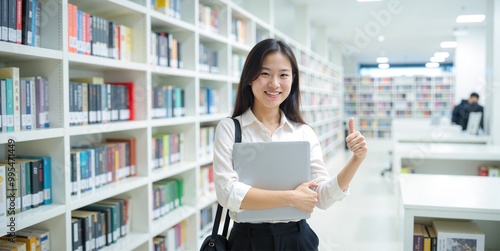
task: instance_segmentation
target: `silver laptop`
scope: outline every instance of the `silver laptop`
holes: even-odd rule
[[[256,188],[271,190],[292,190],[301,184],[310,180],[310,146],[308,141],[286,141],[283,142],[236,143],[233,147],[233,161],[234,169],[239,176],[239,181]],[[261,210],[245,210],[234,215],[236,222],[255,222],[305,219],[310,217],[310,213],[303,212],[293,207],[284,207],[280,208]]]

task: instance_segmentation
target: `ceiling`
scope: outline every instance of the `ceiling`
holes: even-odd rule
[[[450,56],[445,63],[453,63],[454,49],[441,49],[439,44],[443,41],[457,40],[452,33],[454,29],[472,29],[484,27],[486,23],[462,25],[455,22],[457,16],[463,14],[486,14],[486,0],[384,0],[380,2],[366,2],[362,3],[355,0],[275,0],[275,26],[289,35],[294,33],[294,27],[290,23],[290,17],[294,17],[296,6],[307,5],[312,27],[324,27],[330,39],[341,43],[343,55],[355,60],[360,64],[376,64],[376,58],[380,56],[388,56],[390,64],[419,64],[428,62],[430,57],[437,51],[449,51]],[[388,21],[379,21],[375,18],[374,13],[384,13],[389,15],[382,16]],[[311,42],[313,50],[315,46],[314,38],[317,29],[312,28],[311,33]],[[379,34],[385,38],[381,43],[378,38]]]

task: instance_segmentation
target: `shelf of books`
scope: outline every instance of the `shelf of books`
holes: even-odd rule
[[[451,117],[453,105],[454,83],[454,77],[451,75],[443,75],[441,76],[387,77],[374,78],[370,77],[349,76],[344,78],[344,99],[345,113],[346,117],[355,116],[359,119],[360,132],[366,137],[379,138],[391,138],[391,122],[393,118],[420,118],[443,117]]]
[[[218,0],[172,1],[154,0],[69,0],[57,1],[35,0],[2,0],[0,15],[16,22],[1,23],[0,32],[0,188],[0,200],[6,207],[0,207],[0,226],[0,248],[10,247],[7,240],[14,235],[24,243],[40,245],[39,250],[164,250],[197,250],[212,224],[216,200],[212,162],[214,133],[218,122],[231,114],[239,78],[246,57],[254,43],[270,37],[277,37],[291,44],[300,65],[303,115],[318,135],[326,159],[330,158],[343,143],[342,116],[342,70],[270,26],[272,10],[261,11],[261,4],[273,8],[269,1],[260,0],[252,2]]]

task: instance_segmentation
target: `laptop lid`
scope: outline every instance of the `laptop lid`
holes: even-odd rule
[[[234,169],[239,176],[239,181],[257,188],[269,190],[293,190],[302,183],[310,181],[310,146],[308,141],[286,141],[282,142],[271,142],[237,143],[233,145],[233,163]],[[303,212],[293,207],[284,207],[280,208],[261,210],[246,210],[232,215],[237,222],[248,222],[279,221],[305,219],[310,217],[310,213]]]

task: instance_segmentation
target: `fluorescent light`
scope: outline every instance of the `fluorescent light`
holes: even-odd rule
[[[387,69],[391,66],[390,65],[386,63],[381,63],[383,64],[379,64],[378,67],[378,68],[383,69]]]
[[[449,53],[447,52],[436,52],[435,54],[434,52],[434,57],[439,58],[447,58],[449,57]]]
[[[429,62],[425,64],[426,68],[435,68],[439,67],[440,64],[436,62]]]
[[[359,2],[374,2],[381,1],[383,0],[356,0]]]
[[[387,63],[388,62],[388,58],[386,57],[379,57],[376,59],[377,63]]]
[[[456,41],[443,41],[445,42],[441,42],[440,45],[441,48],[456,48],[458,44]]]
[[[438,62],[440,63],[445,61],[445,58],[433,57],[431,57],[430,60],[430,62]]]
[[[457,23],[470,23],[483,22],[485,18],[485,15],[461,15],[457,17],[456,20]]]

